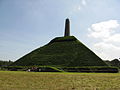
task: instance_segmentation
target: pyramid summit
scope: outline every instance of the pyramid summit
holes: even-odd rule
[[[107,64],[93,52],[81,42],[75,37],[74,36],[70,36],[70,23],[69,19],[66,19],[65,26],[65,32],[64,37],[57,37],[53,39],[47,44],[41,47],[36,49],[37,50],[34,50],[26,55],[22,57],[13,63],[14,66],[30,66],[34,65],[47,66],[65,66],[69,67],[86,66],[107,66]]]

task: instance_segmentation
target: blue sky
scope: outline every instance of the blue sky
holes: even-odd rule
[[[120,0],[0,0],[0,59],[3,60],[12,60],[14,61],[33,50],[46,44],[52,39],[56,37],[60,37],[64,35],[64,22],[66,18],[69,18],[71,22],[71,35],[75,36],[82,42],[92,50],[99,56],[104,60],[109,59],[120,58],[120,11]]]

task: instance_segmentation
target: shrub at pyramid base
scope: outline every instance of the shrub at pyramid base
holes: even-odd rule
[[[21,58],[15,62],[14,61],[13,66],[30,66],[34,65],[45,66],[65,66],[69,67],[86,66],[107,66],[104,61],[103,61],[94,53],[78,40],[73,36],[68,36],[64,37],[58,37],[52,40],[46,45],[37,49],[26,55]]]

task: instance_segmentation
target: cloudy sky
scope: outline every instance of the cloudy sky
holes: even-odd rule
[[[0,0],[0,60],[12,60],[14,61],[18,59],[29,52],[48,43],[50,40],[56,37],[60,37],[63,36],[64,32],[64,22],[66,18],[69,18],[71,22],[71,35],[75,36],[82,42],[92,50],[100,57],[105,60],[109,59],[110,60],[114,59],[115,58],[120,58],[120,0]]]

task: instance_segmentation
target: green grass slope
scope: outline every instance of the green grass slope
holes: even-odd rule
[[[12,64],[12,65],[23,66],[39,65],[48,66],[65,66],[69,67],[84,66],[107,66],[104,61],[102,61],[99,57],[83,44],[73,36],[69,36],[67,37],[58,37],[52,40],[46,45],[37,49],[26,55],[21,58]]]

